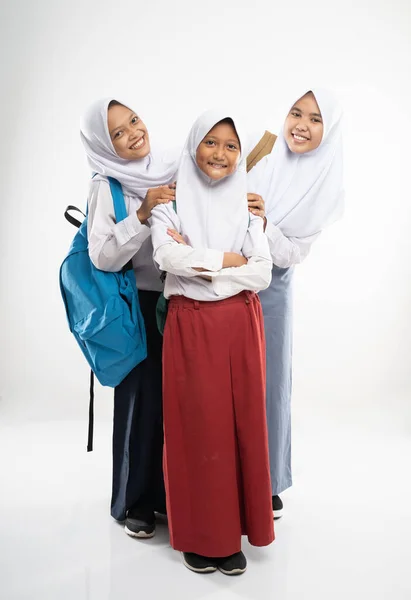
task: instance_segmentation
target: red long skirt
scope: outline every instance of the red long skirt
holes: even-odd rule
[[[224,557],[241,550],[241,535],[247,535],[251,545],[262,546],[270,544],[274,538],[265,405],[265,346],[262,311],[258,296],[250,292],[244,292],[232,298],[215,302],[199,302],[180,296],[173,296],[170,301],[164,334],[163,357],[163,383],[165,443],[164,450],[164,467],[171,546],[177,550],[213,557]]]

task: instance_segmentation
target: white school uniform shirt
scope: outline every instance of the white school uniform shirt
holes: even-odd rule
[[[108,107],[113,98],[105,98],[96,102],[88,108],[82,119],[81,128],[81,137],[91,170],[98,174],[91,180],[88,201],[88,227],[89,255],[94,265],[99,269],[112,272],[119,271],[131,258],[136,277],[137,287],[142,290],[162,291],[163,287],[159,271],[153,260],[153,251],[149,226],[141,224],[136,214],[149,188],[165,185],[174,181],[177,168],[177,161],[173,155],[153,150],[148,156],[140,160],[128,161],[119,157],[115,151],[109,134],[107,121]],[[113,202],[107,176],[115,177],[122,185],[128,217],[116,224]],[[121,102],[126,106],[131,107],[129,103]]]
[[[136,278],[137,287],[141,290],[156,291],[162,292],[163,288],[161,273],[154,261],[150,227],[141,223],[136,214],[143,200],[134,195],[124,194],[124,198],[128,215],[130,215],[123,220],[116,224],[112,195],[107,177],[98,175],[91,180],[88,201],[88,235],[90,259],[97,268],[106,271],[117,272],[131,259]]]
[[[219,181],[212,181],[198,167],[195,160],[197,147],[205,136],[218,122],[230,115],[222,110],[212,110],[201,115],[192,128],[186,143],[177,175],[176,213],[171,204],[158,206],[152,211],[151,226],[155,260],[167,274],[164,294],[168,298],[173,295],[182,295],[199,301],[215,301],[233,296],[244,290],[257,291],[267,288],[270,284],[272,264],[267,239],[264,233],[262,219],[249,214],[247,206],[247,196],[245,163],[246,153],[242,153],[235,172]],[[238,252],[248,259],[248,265],[223,269],[224,252]],[[185,237],[189,245],[178,244],[167,233],[167,228],[175,229]],[[204,280],[195,268],[207,269],[203,274],[211,277],[211,281]],[[236,127],[242,149],[246,145],[236,122]]]
[[[342,160],[342,138],[341,134],[342,112],[340,105],[331,92],[313,87],[312,91],[318,103],[323,119],[324,130],[321,144],[314,151],[300,155],[291,152],[285,140],[283,130],[279,134],[272,152],[261,160],[248,174],[248,191],[261,194],[266,204],[266,213],[267,223],[265,232],[268,239],[273,263],[278,266],[284,268],[300,263],[308,254],[312,244],[319,236],[322,230],[342,216],[344,203]],[[302,92],[294,101],[303,96],[307,92]]]

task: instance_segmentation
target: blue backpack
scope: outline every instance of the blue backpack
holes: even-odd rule
[[[143,317],[140,308],[134,272],[130,261],[120,272],[107,272],[97,269],[91,261],[88,252],[87,215],[81,223],[69,215],[68,210],[80,210],[71,206],[66,209],[65,216],[69,222],[79,227],[67,255],[60,268],[60,287],[70,330],[73,334],[91,368],[90,403],[90,413],[88,450],[92,450],[93,390],[93,372],[102,385],[116,387],[134,367],[147,357],[146,335]],[[116,222],[128,217],[121,185],[116,179],[108,177],[113,200]]]

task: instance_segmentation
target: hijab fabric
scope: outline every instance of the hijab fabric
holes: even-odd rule
[[[202,114],[193,125],[185,144],[177,176],[176,202],[178,215],[181,222],[182,230],[189,240],[189,244],[195,248],[209,248],[240,253],[248,230],[249,218],[247,199],[246,153],[242,150],[246,147],[246,140],[236,121],[231,117],[229,112],[219,109],[213,109]],[[215,125],[227,117],[232,118],[240,142],[241,152],[236,169],[233,173],[217,181],[211,179],[201,171],[196,162],[196,151],[202,140]]]
[[[105,98],[94,102],[83,115],[80,128],[82,141],[87,155],[89,165],[93,172],[106,176],[110,176],[118,180],[122,185],[125,193],[144,199],[149,188],[166,185],[174,181],[177,168],[177,161],[167,160],[162,157],[160,153],[153,151],[146,157],[136,160],[126,160],[117,155],[111,140],[108,128],[108,107],[113,98]],[[128,103],[120,103],[133,110]]]
[[[304,154],[293,153],[289,149],[282,129],[277,139],[273,150],[269,156],[254,167],[249,174],[248,191],[260,194],[266,202],[266,215],[268,220],[281,228],[282,233],[288,237],[307,237],[315,234],[342,216],[344,204],[341,125],[342,121],[342,109],[332,93],[325,89],[315,88],[311,90],[315,97],[323,119],[323,138],[318,148]],[[288,110],[307,92],[303,92],[289,104]]]

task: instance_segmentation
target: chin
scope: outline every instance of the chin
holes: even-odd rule
[[[224,172],[224,173],[214,175],[216,174],[212,173],[214,174],[209,174],[209,176],[212,180],[217,181],[222,179],[226,177],[228,174]]]
[[[307,152],[311,149],[310,148],[304,145],[305,146],[300,146],[296,144],[294,144],[293,139],[286,139],[286,142],[290,152],[297,154],[302,154]]]
[[[143,149],[145,150],[137,154],[131,154],[131,160],[139,160],[145,158],[150,152],[150,148],[146,149]]]

